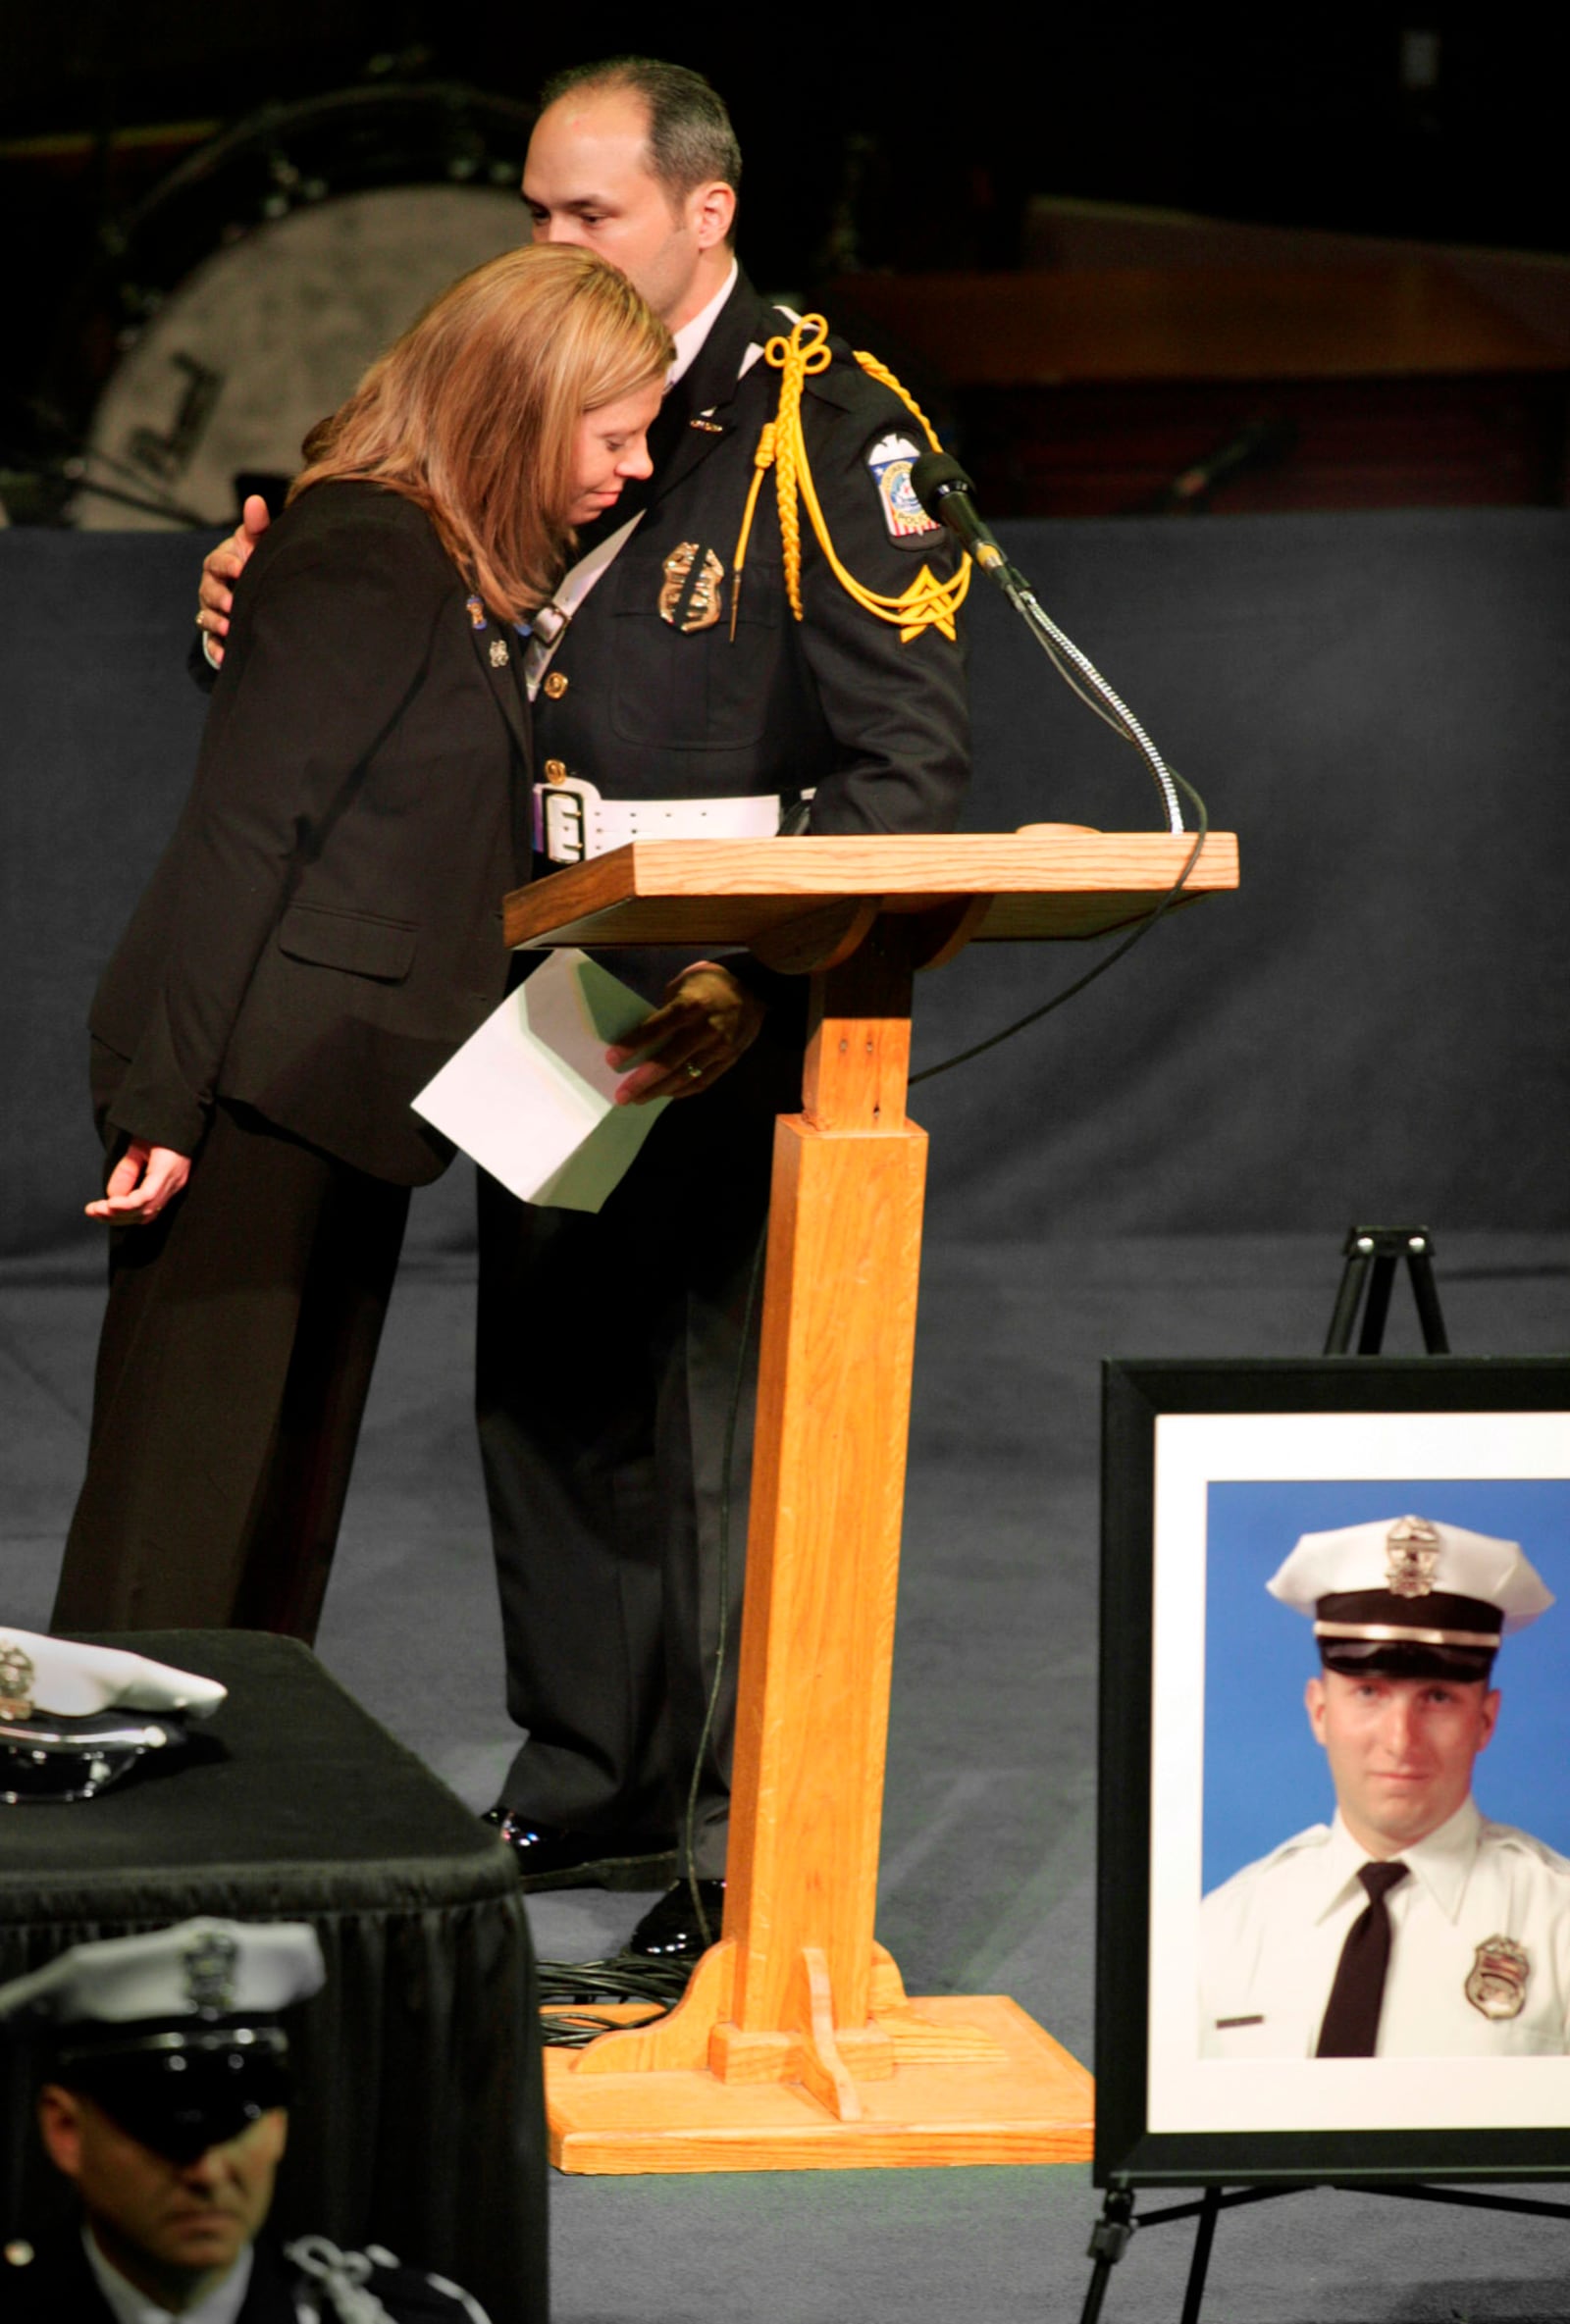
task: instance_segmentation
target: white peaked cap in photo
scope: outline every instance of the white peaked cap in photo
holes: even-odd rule
[[[1376,1593],[1387,1594],[1415,1627],[1423,1622],[1423,1601],[1434,1597],[1460,1598],[1494,1611],[1494,1634],[1516,1632],[1534,1623],[1555,1600],[1516,1541],[1481,1534],[1448,1523],[1410,1516],[1394,1516],[1365,1524],[1302,1535],[1266,1587],[1281,1603],[1312,1617],[1325,1599]]]
[[[42,1969],[0,1988],[0,2020],[25,2014],[51,2020],[60,2026],[127,2026],[147,2021],[271,2016],[317,1992],[326,1981],[317,1933],[306,1923],[243,1924],[218,1918],[197,1918],[144,1935],[81,1944],[64,1952]]]
[[[209,1715],[226,1699],[227,1689],[215,1680],[174,1668],[126,1650],[57,1638],[0,1625],[0,1702],[29,1707],[10,1710],[13,1717],[26,1717],[39,1712],[61,1718],[86,1717],[118,1710],[163,1713],[180,1712],[198,1719]]]

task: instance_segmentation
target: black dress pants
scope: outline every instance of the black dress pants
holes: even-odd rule
[[[511,1718],[529,1732],[502,1784],[501,1799],[521,1817],[580,1832],[679,1837],[716,1665],[722,1607],[727,1640],[715,1716],[699,1775],[693,1862],[704,1877],[723,1875],[761,1290],[744,1333],[754,1265],[765,1225],[774,1114],[800,1105],[800,1040],[764,1035],[710,1092],[667,1108],[627,1175],[597,1215],[523,1206],[481,1172],[477,1413],[496,1549]],[[729,1480],[728,1572],[720,1571],[727,1431],[734,1407],[738,1418]]]
[[[373,1178],[277,1130],[247,1109],[218,1106],[183,1194],[152,1226],[111,1230],[109,1300],[99,1348],[87,1471],[71,1528],[51,1627],[57,1630],[247,1627],[314,1638],[407,1212],[410,1190]]]

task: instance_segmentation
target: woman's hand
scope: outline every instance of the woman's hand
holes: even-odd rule
[[[84,1205],[85,1215],[118,1225],[149,1225],[184,1188],[191,1168],[190,1158],[164,1147],[133,1139],[109,1176],[104,1197]]]
[[[616,1089],[616,1104],[646,1103],[657,1097],[684,1098],[703,1093],[735,1063],[756,1039],[763,1021],[763,1004],[719,963],[702,961],[680,972],[667,989],[671,997],[649,1016],[626,1041],[606,1050],[606,1062],[617,1067],[636,1057],[644,1059]]]

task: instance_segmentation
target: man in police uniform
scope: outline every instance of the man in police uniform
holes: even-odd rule
[[[344,2251],[318,2235],[279,2247],[262,2234],[287,2135],[288,2042],[278,2012],[317,1991],[325,1979],[316,1934],[305,1924],[245,1925],[204,1918],[143,1936],[76,1946],[36,1974],[0,1988],[0,2028],[42,2030],[48,2048],[37,2117],[48,2156],[75,2185],[82,2207],[79,2229],[54,2244],[12,2237],[0,2254],[0,2311],[11,2324],[483,2324],[484,2312],[459,2288],[400,2264],[384,2250]]]
[[[1495,1730],[1501,1696],[1489,1680],[1501,1634],[1530,1625],[1554,1601],[1517,1544],[1411,1515],[1302,1537],[1267,1587],[1282,1603],[1313,1618],[1323,1672],[1307,1682],[1306,1707],[1315,1737],[1326,1750],[1337,1802],[1334,1824],[1310,1827],[1205,1897],[1201,1925],[1201,2054],[1218,2058],[1546,2055],[1570,2051],[1570,1862],[1523,1831],[1484,1820],[1472,1799],[1473,1764]]]
[[[654,472],[579,538],[580,558],[536,625],[526,657],[542,777],[535,805],[538,870],[580,859],[636,838],[937,831],[954,827],[968,774],[968,735],[956,609],[968,575],[909,487],[925,424],[895,388],[812,326],[757,298],[731,251],[741,161],[721,100],[688,69],[626,58],[562,76],[546,89],[522,182],[537,238],[583,242],[621,266],[671,327],[678,354],[650,442]],[[717,1556],[733,1383],[748,1361],[743,1320],[766,1207],[772,1115],[799,1106],[803,992],[749,965],[612,955],[609,964],[658,1004],[626,1060],[625,1099],[676,1098],[600,1215],[523,1209],[482,1174],[478,1408],[501,1595],[511,1716],[528,1731],[496,1810],[529,1885],[641,1885],[669,1873],[709,1699],[721,1610],[735,1648],[746,1510],[751,1372],[731,1473],[728,1573]],[[718,1919],[735,1693],[732,1664],[721,1682],[698,1780],[693,1867]],[[637,1948],[681,1955],[700,1943],[683,1882],[634,1935]],[[239,535],[208,560],[200,620],[215,653],[245,541]]]

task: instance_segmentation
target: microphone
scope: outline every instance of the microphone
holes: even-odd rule
[[[911,472],[911,485],[924,512],[948,529],[980,567],[997,577],[1006,566],[1006,557],[976,506],[972,480],[950,454],[928,450],[916,461]]]
[[[1278,418],[1253,419],[1202,459],[1187,467],[1148,502],[1149,514],[1196,512],[1208,506],[1216,488],[1246,468],[1282,461],[1296,448],[1298,430],[1294,422]]]
[[[1160,790],[1172,834],[1183,832],[1182,813],[1172,774],[1142,727],[1084,653],[1064,633],[1041,606],[1028,581],[1009,560],[976,507],[972,481],[952,455],[929,450],[916,460],[909,475],[913,491],[925,513],[946,528],[999,588],[1069,685],[1116,732],[1141,753]]]

